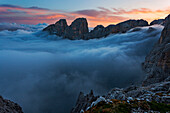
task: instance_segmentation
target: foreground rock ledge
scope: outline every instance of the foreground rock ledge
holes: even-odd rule
[[[2,95],[1,97],[0,95],[0,113],[23,113],[22,109],[18,104],[13,102],[9,100],[3,99]]]

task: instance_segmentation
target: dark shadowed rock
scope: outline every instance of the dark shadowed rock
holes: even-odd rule
[[[42,30],[45,31],[46,31],[50,33],[51,34],[56,34],[54,35],[62,36],[64,34],[66,27],[68,27],[67,23],[65,19],[61,19],[54,24],[50,25],[44,29]]]
[[[105,36],[105,29],[103,25],[98,25],[92,30],[90,31],[92,32],[90,32],[85,35],[85,39],[89,39],[100,38],[104,36]]]
[[[133,29],[128,32],[135,32],[143,30],[142,29],[137,27]]]
[[[84,39],[84,35],[88,33],[89,32],[88,28],[88,24],[86,19],[84,18],[77,18],[77,19],[73,21],[71,25],[65,29],[64,38],[67,38],[72,40],[77,39]]]
[[[92,90],[91,91],[89,94],[85,95],[83,94],[85,93],[80,92],[79,96],[78,97],[78,101],[77,99],[76,106],[72,109],[71,113],[80,113],[82,109],[84,112],[87,108],[88,107],[92,104],[92,102],[96,100],[98,98],[96,97],[95,97]]]
[[[67,26],[67,23],[65,19],[62,19],[54,24],[50,25],[44,29],[42,30],[50,33],[48,34],[54,34],[58,36],[62,36],[63,38],[67,38],[72,40],[79,39],[89,40],[88,39],[100,38],[108,36],[109,34],[116,33],[124,33],[131,29],[136,27],[140,27],[147,26],[148,24],[148,22],[144,20],[130,20],[120,23],[116,25],[110,25],[105,28],[104,27],[103,25],[97,25],[90,33],[88,29],[88,24],[86,19],[84,18],[76,18],[78,19],[74,20],[70,26]]]
[[[164,25],[165,23],[165,19],[157,19],[159,20],[155,20],[150,23],[150,25],[156,25],[154,24]]]
[[[112,33],[124,33],[133,28],[138,27],[148,26],[148,22],[144,20],[140,19],[142,20],[129,20],[118,24],[112,29]]]
[[[107,36],[112,33],[112,31],[115,27],[115,25],[110,25],[106,27],[105,30],[105,36]]]
[[[17,104],[9,100],[3,99],[0,95],[0,113],[23,113],[22,108]]]
[[[125,33],[129,30],[133,28],[138,27],[148,26],[148,22],[144,20],[140,19],[142,20],[130,20],[120,23],[116,25],[110,25],[105,28],[101,25],[96,26],[91,32],[85,35],[85,39],[89,39],[100,38],[108,36],[109,34],[116,33]],[[139,27],[138,31],[140,29]]]
[[[158,42],[148,56],[146,57],[145,62],[143,65],[144,70],[145,70],[148,75],[146,79],[144,80],[143,85],[147,85],[164,81],[170,76],[170,14],[165,20],[165,26],[161,34],[161,36]]]

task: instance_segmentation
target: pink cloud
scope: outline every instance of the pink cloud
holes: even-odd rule
[[[116,24],[116,23],[124,21],[133,17],[133,19],[143,18],[138,16],[140,15],[138,14],[148,14],[148,17],[145,15],[144,19],[148,20],[156,18],[159,18],[155,16],[151,18],[150,19],[149,14],[169,14],[170,12],[168,9],[164,10],[159,9],[154,11],[150,9],[144,8],[128,10],[128,11],[124,9],[117,9],[115,8],[109,9],[102,7],[98,7],[98,9],[92,9],[80,10],[72,12],[66,12],[57,10],[52,10],[43,8],[35,7],[29,7],[27,8],[18,6],[8,5],[0,5],[0,22],[11,22],[20,23],[31,24],[46,23],[50,23],[48,24],[54,23],[58,20],[62,18],[68,19],[67,20],[69,24],[76,18],[81,17],[86,17],[89,22],[89,24],[92,28],[93,27],[99,24],[104,24],[102,25],[106,26],[110,24]]]

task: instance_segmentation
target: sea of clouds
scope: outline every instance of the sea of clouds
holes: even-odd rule
[[[26,113],[64,113],[69,112],[76,102],[76,100],[80,91],[87,93],[92,89],[93,89],[96,95],[106,93],[114,87],[126,87],[132,84],[138,84],[145,76],[141,68],[141,64],[160,36],[161,31],[163,27],[158,25],[152,26],[155,30],[151,32],[148,31],[149,27],[143,27],[140,31],[124,33],[125,34],[113,34],[105,38],[88,40],[68,40],[52,35],[50,36],[45,33],[41,32],[41,29],[47,25],[41,24],[33,26],[21,25],[12,25],[14,30],[10,30],[10,24],[5,23],[5,28],[4,24],[0,24],[1,28],[0,33],[0,94],[4,97],[12,100],[20,104]]]

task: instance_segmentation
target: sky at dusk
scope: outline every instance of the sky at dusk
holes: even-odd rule
[[[83,17],[87,18],[90,27],[93,27],[99,24],[106,26],[110,24],[114,24],[130,19],[144,19],[150,22],[155,19],[164,18],[169,14],[170,14],[170,0],[0,0],[0,23],[5,22],[13,23],[26,24],[30,24],[47,23],[49,24],[54,23],[58,20],[62,18],[66,18],[69,25],[74,19],[79,17]]]

